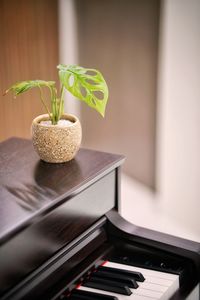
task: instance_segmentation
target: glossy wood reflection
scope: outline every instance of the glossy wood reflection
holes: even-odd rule
[[[0,143],[0,256],[1,260],[0,277],[0,294],[3,293],[29,273],[38,268],[56,252],[68,245],[96,222],[109,211],[115,207],[118,200],[117,190],[118,178],[118,174],[117,169],[124,159],[123,156],[84,149],[80,149],[75,158],[68,162],[60,164],[52,164],[41,161],[33,148],[32,142],[29,140],[13,138]]]
[[[18,230],[20,226],[30,223],[32,219],[45,213],[78,194],[90,185],[102,177],[110,172],[122,162],[124,158],[122,156],[105,153],[101,153],[97,151],[82,149],[81,148],[74,160],[61,164],[53,164],[42,162],[34,151],[31,140],[13,138],[0,143],[0,235],[0,239],[6,237],[10,232],[13,233],[13,229]],[[106,189],[108,193],[104,198],[111,196],[111,202],[115,205],[113,197],[114,197],[115,189],[112,194]],[[114,189],[114,183],[111,179],[110,185],[110,189]],[[95,199],[99,199],[99,196],[103,196],[99,190],[99,194]],[[95,200],[90,205],[91,209]],[[70,217],[73,218],[73,210]],[[102,189],[105,187],[102,183]],[[95,198],[94,192],[92,198]]]

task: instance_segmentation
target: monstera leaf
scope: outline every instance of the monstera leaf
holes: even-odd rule
[[[32,88],[37,87],[43,87],[45,86],[50,88],[51,87],[55,85],[55,82],[51,81],[35,80],[27,80],[29,81],[24,81],[18,82],[11,86],[5,93],[6,94],[11,91],[12,92],[13,92],[15,96],[16,96],[22,93],[27,91]]]
[[[61,64],[56,67],[59,69],[59,74],[60,80],[64,87],[76,97],[81,100],[87,103],[88,105],[96,110],[104,117],[105,111],[106,106],[108,98],[108,88],[106,83],[102,75],[98,70],[85,68],[75,65],[65,65]]]

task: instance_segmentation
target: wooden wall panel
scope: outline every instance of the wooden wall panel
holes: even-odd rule
[[[83,130],[83,145],[90,148],[99,149],[123,154],[127,157],[124,167],[124,171],[143,183],[153,188],[155,187],[155,154],[156,132],[156,102],[158,47],[159,17],[160,0],[101,0],[76,0],[76,6],[78,25],[79,61],[80,65],[97,68],[102,71],[107,81],[109,87],[110,93],[105,119],[103,119],[95,112],[81,103],[82,120]]]
[[[39,114],[44,112],[38,96],[40,95],[36,89],[19,96],[17,99],[13,100],[11,94],[4,97],[2,95],[3,91],[7,89],[12,84],[17,81],[32,79],[57,80],[57,75],[56,66],[58,63],[58,16],[57,1],[53,0],[19,0],[15,1],[9,0],[0,0],[0,141],[12,136],[30,137],[30,127],[32,119]]]

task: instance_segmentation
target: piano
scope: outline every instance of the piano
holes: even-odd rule
[[[41,161],[33,149],[31,141],[18,138],[12,138],[0,143],[0,300],[34,299],[57,300],[108,300],[133,299],[137,300],[170,299],[182,299],[195,300],[199,299],[200,265],[200,244],[195,242],[147,229],[131,224],[122,218],[119,213],[120,197],[120,174],[121,166],[124,160],[124,156],[84,149],[80,149],[75,159],[69,162],[61,164],[51,164]]]

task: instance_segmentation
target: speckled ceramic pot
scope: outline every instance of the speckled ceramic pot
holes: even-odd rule
[[[82,135],[82,131],[80,122],[77,117],[73,115],[65,114],[61,118],[73,122],[64,126],[54,125],[45,125],[40,123],[41,121],[45,121],[49,120],[49,117],[46,113],[45,115],[41,115],[35,118],[32,123],[32,138],[34,147],[36,151],[39,155],[42,160],[47,162],[54,163],[62,163],[73,159],[80,147]]]

